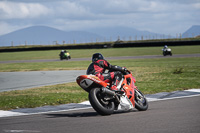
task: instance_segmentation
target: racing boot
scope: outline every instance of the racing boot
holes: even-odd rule
[[[115,82],[114,80],[110,89],[119,93],[119,94],[123,94],[125,92],[122,90],[117,88],[118,83],[119,85],[120,80],[116,79]]]
[[[113,90],[118,91],[117,84],[118,86],[119,82],[118,78],[114,78],[116,79],[112,82],[111,90]]]
[[[114,85],[113,85],[109,88],[114,91],[118,91],[117,87]]]

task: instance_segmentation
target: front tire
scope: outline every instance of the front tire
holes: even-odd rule
[[[140,111],[146,111],[148,108],[148,102],[146,98],[141,91],[140,91],[136,89],[135,90],[135,108],[139,110]]]
[[[89,100],[91,104],[94,109],[94,110],[101,115],[111,115],[114,111],[115,106],[113,101],[109,100],[105,100],[104,97],[105,99],[105,94],[102,94],[100,90],[100,88],[94,88],[90,90],[89,96]]]
[[[163,52],[163,56],[166,56],[165,52]]]

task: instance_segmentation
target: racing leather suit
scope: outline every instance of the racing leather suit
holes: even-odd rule
[[[117,90],[117,88],[116,88],[119,82],[122,78],[122,73],[125,72],[125,68],[120,67],[118,66],[112,65],[105,60],[104,59],[100,59],[96,61],[91,63],[88,68],[87,71],[88,76],[90,74],[94,75],[98,77],[102,80],[106,82],[111,84],[111,90]],[[105,70],[107,69],[112,72],[105,73]]]

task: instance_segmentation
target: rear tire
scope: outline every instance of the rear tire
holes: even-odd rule
[[[140,111],[146,111],[148,108],[148,102],[146,98],[141,91],[135,89],[135,108],[139,110]]]
[[[90,90],[89,96],[89,100],[92,106],[96,112],[100,114],[101,115],[110,115],[114,112],[114,108],[115,108],[114,102],[109,100],[109,101],[104,100],[105,95],[101,93],[100,88],[94,88]]]

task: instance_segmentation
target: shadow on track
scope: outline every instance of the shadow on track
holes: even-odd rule
[[[95,117],[102,116],[100,115],[96,112],[74,112],[72,113],[61,113],[47,114],[45,115],[50,116],[47,118],[51,118],[66,117]],[[117,111],[112,114],[113,115],[121,114],[125,113],[138,112],[137,110],[134,110],[130,111]]]
[[[50,118],[67,117],[92,117],[100,115],[99,114],[95,112],[79,112],[77,113],[65,113],[59,114],[61,113],[57,114],[59,113],[53,114],[47,114],[49,117]]]

